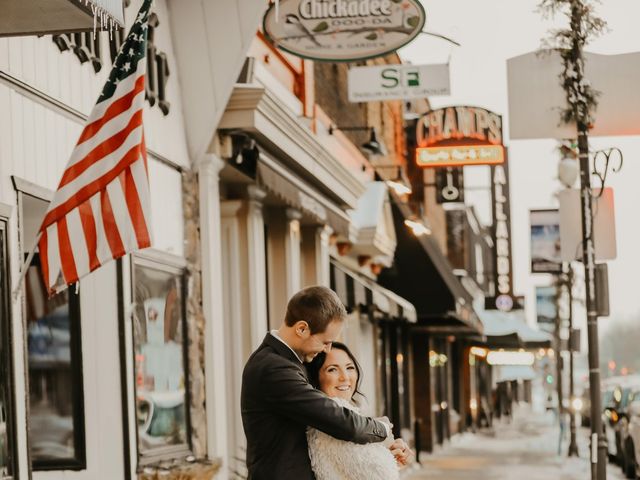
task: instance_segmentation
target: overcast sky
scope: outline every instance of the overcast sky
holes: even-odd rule
[[[558,159],[554,140],[510,140],[508,134],[508,109],[506,59],[537,49],[551,24],[544,21],[536,10],[538,0],[421,0],[427,13],[426,29],[452,37],[463,46],[458,47],[424,35],[400,51],[402,58],[415,64],[450,63],[452,96],[431,98],[433,108],[451,105],[471,105],[483,107],[503,115],[505,143],[509,146],[515,293],[527,295],[527,315],[530,322],[535,318],[535,286],[549,284],[549,276],[529,274],[529,209],[557,206],[553,193],[561,186],[555,179]],[[625,157],[625,164],[621,173],[611,176],[607,183],[615,189],[617,241],[618,258],[609,263],[610,296],[612,316],[640,316],[640,282],[638,278],[640,261],[640,137],[635,137],[592,138],[592,148],[620,147]],[[598,12],[609,24],[610,31],[586,50],[598,53],[610,54],[640,51],[638,24],[640,17],[640,0],[606,0],[598,8]],[[476,205],[483,220],[490,222],[490,197],[480,192],[467,192],[467,202]],[[465,168],[465,185],[488,185],[489,177],[485,167]]]

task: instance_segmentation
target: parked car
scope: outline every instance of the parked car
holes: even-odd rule
[[[616,428],[616,434],[618,457],[619,464],[628,478],[636,478],[635,473],[635,458],[633,442],[630,437],[629,431],[630,415],[630,406],[636,398],[640,398],[640,380],[635,380],[623,388],[623,397],[618,412],[619,419]]]
[[[611,377],[602,382],[602,405],[603,411],[602,415],[603,433],[607,442],[608,456],[610,461],[614,463],[618,461],[619,456],[617,447],[619,442],[616,439],[616,426],[619,419],[618,412],[623,395],[623,390],[622,386],[623,380],[621,377]]]
[[[621,466],[626,473],[628,460],[627,457],[627,443],[629,420],[629,407],[635,397],[636,392],[640,392],[640,376],[635,376],[618,377],[612,391],[612,394],[607,403],[603,403],[605,422],[604,420],[605,434],[607,439],[609,455],[610,459]]]
[[[622,467],[627,478],[634,479],[638,478],[640,461],[639,451],[640,445],[640,380],[636,379],[632,384],[626,402],[626,406],[620,410],[619,432],[622,456]]]
[[[625,472],[628,478],[639,478],[640,472],[639,468],[640,462],[640,394],[639,396],[635,396],[629,407],[629,412],[628,435],[626,441],[626,446],[629,453]],[[630,455],[632,451],[634,455]]]

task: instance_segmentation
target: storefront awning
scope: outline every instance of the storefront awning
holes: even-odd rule
[[[391,266],[396,245],[396,239],[389,199],[388,187],[385,182],[373,181],[368,184],[365,193],[358,201],[357,207],[349,213],[353,227],[356,232],[353,242],[353,254],[358,255],[363,255],[376,258],[376,262],[387,266]]]
[[[269,192],[280,198],[283,202],[309,216],[319,223],[329,225],[335,232],[348,237],[350,221],[349,216],[345,212],[335,205],[305,182],[266,155],[261,154],[257,166],[257,181],[260,186]]]
[[[98,30],[124,27],[124,13],[123,0],[87,0],[83,1],[61,0],[0,0],[0,37],[7,36],[40,35],[48,33],[58,33],[87,31],[97,28]],[[94,14],[98,17],[94,24]]]
[[[523,311],[519,310],[508,312],[504,312],[497,310],[488,310],[478,309],[478,314],[484,326],[484,334],[485,338],[484,343],[491,347],[500,348],[546,348],[551,346],[552,336],[548,333],[533,329],[526,324],[526,320]]]
[[[402,319],[412,322],[416,322],[417,316],[415,308],[409,301],[382,287],[372,280],[332,261],[331,266],[331,287],[338,295],[349,311],[360,309],[364,311],[371,311],[380,313],[385,317],[392,319]]]
[[[410,208],[392,195],[392,212],[397,241],[393,265],[379,275],[378,282],[385,287],[411,302],[416,307],[418,323],[425,328],[443,333],[464,333],[476,334],[482,332],[482,325],[473,308],[471,296],[453,273],[453,269],[433,238],[425,235],[414,236],[404,223],[411,215]]]

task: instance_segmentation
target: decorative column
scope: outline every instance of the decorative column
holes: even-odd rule
[[[286,208],[286,217],[287,221],[286,225],[285,242],[286,275],[287,301],[294,294],[300,290],[301,286],[301,251],[300,244],[301,240],[300,221],[302,214],[298,211],[291,208]]]
[[[221,232],[221,222],[219,174],[225,162],[214,154],[206,154],[198,164],[199,181],[202,261],[202,298],[205,321],[205,381],[208,441],[207,450],[209,458],[227,458],[227,409],[225,391],[226,391],[225,330],[223,303]],[[223,480],[228,479],[228,469],[225,463],[217,478]]]
[[[329,241],[330,237],[333,232],[332,228],[328,226],[321,226],[316,231],[316,268],[317,284],[327,287],[330,287],[330,248]]]
[[[250,332],[252,349],[258,348],[268,329],[267,297],[266,266],[263,208],[262,203],[267,193],[255,185],[250,185],[247,189],[248,204],[247,215],[247,234],[248,266],[248,286],[250,309]]]

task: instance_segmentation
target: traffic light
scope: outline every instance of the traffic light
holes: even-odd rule
[[[552,374],[547,374],[546,377],[546,383],[550,385],[551,384],[553,384],[554,378]]]

